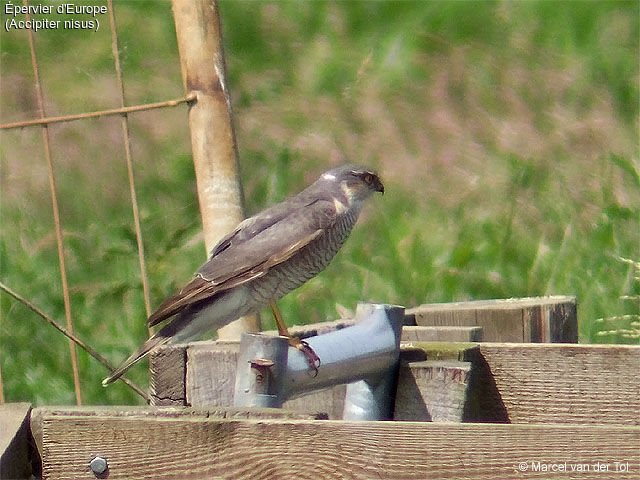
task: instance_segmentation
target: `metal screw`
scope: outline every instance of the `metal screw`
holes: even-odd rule
[[[97,456],[92,459],[90,463],[90,467],[92,471],[95,475],[99,475],[104,473],[106,471],[107,467],[107,460],[99,456]]]

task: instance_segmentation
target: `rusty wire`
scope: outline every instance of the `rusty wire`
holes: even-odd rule
[[[48,174],[55,227],[58,256],[62,286],[66,322],[68,331],[73,334],[73,326],[70,303],[70,297],[65,264],[63,240],[59,209],[57,198],[54,173],[49,141],[48,126],[45,124],[41,127],[43,139],[45,157],[48,169]],[[40,83],[38,66],[34,43],[33,32],[31,29],[27,29],[35,87],[36,98],[40,117],[45,118],[45,112]],[[81,390],[75,345],[73,341],[69,340],[69,345],[73,374],[76,402],[77,406],[82,404]],[[27,23],[31,19],[27,8],[26,17]],[[28,0],[23,0],[23,5],[28,8]]]
[[[197,97],[196,92],[192,92],[184,97],[165,101],[131,106],[112,109],[61,116],[36,119],[9,123],[0,125],[0,129],[10,129],[58,123],[106,116],[121,115],[136,112],[168,107],[173,107],[181,104],[195,101]]]
[[[126,113],[121,116],[121,124],[130,193],[137,244],[139,262],[146,313],[148,318],[151,314],[151,309],[148,279],[145,263],[144,250],[136,191],[134,179],[133,164],[130,145],[128,117]],[[115,17],[112,0],[107,0],[107,5],[109,13],[110,25],[112,42],[111,43],[115,67],[121,107],[125,107],[124,87],[121,68],[117,35],[115,21]],[[151,326],[149,330],[151,334]]]
[[[0,288],[23,303],[69,338],[69,344],[73,373],[76,402],[79,406],[82,402],[75,344],[78,345],[99,361],[111,371],[115,370],[101,355],[74,335],[71,311],[69,289],[65,264],[63,237],[49,137],[48,125],[58,123],[107,116],[120,115],[122,119],[122,131],[135,227],[144,297],[147,315],[151,314],[149,289],[144,256],[143,242],[133,172],[133,164],[129,138],[128,113],[178,106],[184,103],[190,103],[197,100],[197,92],[189,92],[183,97],[159,102],[125,106],[124,88],[120,63],[117,35],[112,0],[107,0],[110,20],[114,60],[120,97],[120,108],[51,117],[46,117],[40,81],[33,31],[28,28],[28,36],[34,80],[34,85],[39,114],[39,118],[15,122],[0,124],[0,129],[10,129],[40,126],[42,131],[45,157],[47,163],[58,254],[67,328],[64,328],[30,302],[0,283]],[[148,395],[128,379],[122,378],[125,383],[149,402]],[[0,370],[0,404],[5,400]],[[28,0],[23,0],[23,5],[28,6]],[[27,11],[26,20],[30,19]]]
[[[12,297],[20,302],[49,323],[68,338],[72,342],[76,344],[97,360],[111,372],[115,371],[115,368],[103,357],[95,350],[61,325],[48,315],[41,310],[34,304],[1,282],[0,283],[0,290],[2,290]],[[142,389],[128,379],[123,376],[119,378],[149,403],[149,397]]]

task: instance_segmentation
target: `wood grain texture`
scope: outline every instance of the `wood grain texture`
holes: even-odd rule
[[[468,379],[471,369],[471,363],[455,361],[426,361],[410,363],[404,362],[400,365],[395,403],[394,420],[410,421],[462,422],[467,394]]]
[[[403,346],[400,358],[414,362],[448,360],[471,362],[472,367],[469,378],[463,418],[464,422],[545,423],[567,423],[640,425],[640,380],[635,373],[640,369],[640,346],[616,345],[467,343],[433,342],[414,342]],[[400,379],[416,386],[408,391],[421,392],[421,396],[410,400],[406,395],[398,400],[404,402],[412,401],[416,405],[425,402],[430,380],[428,373],[419,373],[420,363],[414,363],[410,375]],[[430,420],[424,407],[414,412],[414,420]],[[398,390],[410,387],[399,384]]]
[[[432,342],[414,342],[404,345],[400,356],[408,362],[445,361],[468,362],[473,366],[464,386],[467,392],[462,421],[473,422],[627,424],[640,425],[640,381],[635,373],[640,367],[640,347],[619,345],[535,344]],[[233,406],[237,343],[215,344],[209,342],[199,342],[188,347],[189,365],[187,369],[187,401],[192,407]],[[443,381],[434,383],[433,372],[421,371],[423,365],[415,364],[399,378],[396,411],[401,412],[404,419],[421,420],[434,419],[429,411],[435,409],[435,398],[450,399],[450,405],[440,412],[455,412],[462,391],[456,384]],[[335,387],[286,402],[285,408],[310,414],[325,413],[332,419],[341,418],[344,388]],[[453,416],[439,417],[451,420]]]
[[[237,361],[239,349],[239,342],[197,342],[189,345],[187,352],[186,396],[187,404],[195,407],[214,406],[233,406]]]
[[[408,342],[415,341],[426,342],[479,342],[483,340],[482,331],[482,327],[474,326],[404,326],[402,330],[401,342]]]
[[[511,423],[571,423],[640,425],[640,380],[637,373],[640,369],[640,346],[610,345],[542,344],[503,344],[479,343],[477,349],[467,351],[465,360],[470,361],[476,366],[477,382],[486,386],[494,384],[500,400],[504,407]]]
[[[58,407],[37,407],[32,410],[31,424],[40,422],[39,435],[42,436],[42,426],[45,418],[88,417],[92,417],[108,421],[114,418],[149,418],[153,419],[182,418],[204,419],[208,418],[227,419],[257,419],[261,418],[314,419],[311,415],[302,414],[283,409],[247,407],[229,407],[207,408],[177,407],[115,406],[74,406]]]
[[[150,376],[149,390],[150,404],[157,406],[180,406],[185,405],[186,399],[186,387],[185,383],[186,369],[186,345],[174,345],[159,348],[151,353],[149,362]]]
[[[333,420],[339,420],[343,418],[343,414],[345,399],[346,385],[342,384],[329,388],[323,389],[305,394],[299,397],[287,400],[283,404],[283,408],[292,411],[310,414]]]
[[[613,461],[624,462],[635,476],[640,472],[640,428],[615,426],[456,424],[404,422],[358,422],[291,420],[249,420],[129,417],[100,418],[95,416],[50,416],[44,418],[43,430],[45,455],[43,467],[44,479],[95,479],[87,464],[97,453],[108,461],[108,479],[190,479],[215,478],[229,480],[332,479],[451,479],[515,479],[530,478],[585,479],[585,472],[521,472],[517,468],[524,461],[530,471],[532,461],[547,464],[606,462],[613,470]]]
[[[218,408],[200,409],[184,407],[152,407],[130,406],[73,406],[69,407],[39,407],[32,410],[30,421],[33,438],[38,447],[39,454],[43,460],[46,456],[44,449],[44,428],[45,419],[50,420],[64,418],[89,418],[103,424],[107,429],[113,419],[144,419],[152,421],[163,421],[167,419],[185,419],[191,421],[196,421],[208,419],[278,419],[310,420],[316,417],[282,409],[260,408]],[[96,478],[111,478],[108,475]],[[58,478],[57,474],[48,478]],[[0,479],[7,478],[0,474]],[[84,433],[91,435],[90,431]]]
[[[572,343],[577,342],[577,314],[575,297],[567,296],[549,296],[545,297],[520,298],[497,300],[488,300],[432,304],[426,304],[407,310],[405,315],[414,317],[417,325],[428,326],[446,325],[453,326],[483,326],[483,340],[493,342],[541,342]]]

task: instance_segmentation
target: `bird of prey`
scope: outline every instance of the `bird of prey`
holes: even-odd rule
[[[375,192],[384,193],[384,187],[376,173],[369,168],[353,165],[346,165],[329,170],[302,192],[243,221],[215,246],[208,261],[196,273],[194,279],[175,295],[167,299],[148,319],[150,327],[171,318],[168,323],[150,338],[101,384],[105,386],[119,378],[135,363],[160,346],[169,343],[177,343],[195,338],[209,330],[217,329],[238,318],[258,311],[277,300],[315,276],[327,266],[345,241],[356,222],[364,201]],[[276,315],[280,335],[288,333],[280,317]],[[289,342],[304,351],[305,347],[300,340]],[[307,356],[313,358],[314,353],[306,351]]]

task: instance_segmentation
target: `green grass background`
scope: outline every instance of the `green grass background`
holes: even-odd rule
[[[640,172],[638,153],[639,14],[637,1],[391,2],[246,2],[221,0],[220,4],[247,208],[251,214],[300,190],[325,169],[346,159],[378,168],[387,190],[368,205],[351,237],[328,270],[279,302],[286,319],[295,324],[336,318],[336,304],[352,309],[359,300],[405,304],[555,294],[576,294],[581,342],[638,343],[640,331],[640,259]],[[147,332],[119,118],[111,117],[50,126],[75,332],[117,364],[145,339]],[[135,172],[153,307],[184,284],[205,259],[188,132],[186,106],[130,115]],[[1,131],[1,280],[63,323],[64,309],[41,132],[38,128]],[[118,100],[107,17],[100,17],[99,32],[76,30],[39,31],[34,35],[48,116],[117,107]],[[47,404],[75,403],[67,340],[19,303],[0,293],[0,362],[6,400]],[[171,3],[159,1],[117,1],[115,9],[128,105],[183,96]],[[37,118],[26,31],[0,32],[1,123]],[[141,403],[121,382],[104,390],[99,383],[106,370],[79,349],[83,401],[92,404]],[[146,386],[147,368],[138,365],[130,378]]]

